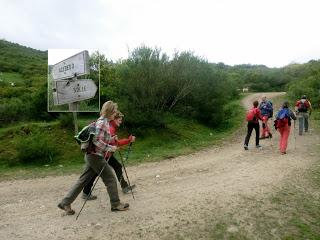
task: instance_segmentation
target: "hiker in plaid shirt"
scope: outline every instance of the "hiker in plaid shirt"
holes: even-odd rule
[[[96,134],[94,140],[93,138],[93,143],[95,146],[95,154],[104,157],[105,152],[113,152],[117,149],[113,146],[108,144],[112,141],[112,139],[110,131],[110,125],[108,119],[107,119],[102,116],[97,120],[96,125]]]
[[[109,128],[109,122],[114,119],[114,117],[117,111],[117,104],[111,101],[106,101],[103,105],[101,109],[100,116],[96,123],[96,135],[93,140],[94,150],[85,154],[85,160],[86,164],[85,168],[83,172],[77,181],[58,205],[60,209],[64,210],[67,215],[72,215],[76,212],[71,208],[71,204],[76,198],[82,190],[90,181],[95,175],[101,173],[101,177],[107,189],[110,200],[111,207],[111,211],[123,211],[129,209],[129,203],[121,203],[119,198],[117,186],[116,179],[110,167],[104,158],[105,153],[108,151],[112,152],[116,151],[117,147],[108,144],[111,140],[111,136]],[[104,170],[101,172],[102,168]]]

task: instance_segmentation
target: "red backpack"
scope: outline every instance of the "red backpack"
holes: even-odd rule
[[[289,110],[286,108],[284,108],[282,109],[278,112],[276,120],[274,122],[274,126],[276,130],[280,128],[282,128],[289,124],[290,114],[289,115]]]
[[[306,101],[302,101],[300,100],[298,104],[298,111],[301,112],[307,112],[309,107],[310,107],[309,103],[306,99]]]
[[[256,121],[257,119],[255,115],[256,113],[255,108],[250,109],[247,113],[246,118],[247,121]]]

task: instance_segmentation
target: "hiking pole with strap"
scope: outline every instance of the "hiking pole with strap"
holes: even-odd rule
[[[122,164],[123,167],[126,175],[126,179],[127,177],[129,187],[134,200],[135,200],[135,199],[132,188],[130,182],[127,172],[125,167],[123,158],[120,150],[118,151],[119,153]],[[127,151],[126,161],[128,158],[129,154],[131,151],[132,141],[129,146],[128,153]]]
[[[81,212],[83,209],[87,201],[91,195],[91,194],[99,179],[103,171],[107,165],[109,160],[112,155],[113,154],[111,154],[106,161],[106,162],[100,172],[95,181],[93,186],[90,191],[90,192],[87,196],[76,218],[76,220],[77,220],[81,213]]]

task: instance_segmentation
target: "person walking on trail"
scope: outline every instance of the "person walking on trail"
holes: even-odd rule
[[[119,111],[117,111],[116,116],[115,114],[114,120],[110,121],[110,133],[112,137],[112,141],[110,143],[111,145],[120,147],[126,145],[135,141],[135,136],[131,135],[127,138],[123,139],[117,139],[117,128],[121,125],[124,115]],[[105,156],[105,160],[109,159],[108,163],[114,170],[121,187],[123,193],[127,193],[135,188],[135,184],[130,186],[129,185],[123,176],[122,166],[111,152],[107,152]],[[97,173],[85,187],[84,186],[82,198],[89,200],[93,200],[97,199],[97,196],[93,195],[89,195],[92,187],[97,176],[98,176]]]
[[[262,98],[262,102],[260,103],[259,108],[261,112],[262,118],[262,133],[260,139],[271,138],[272,138],[272,135],[270,129],[268,125],[268,119],[273,117],[273,106],[271,101],[269,100],[267,100],[266,96],[263,96]]]
[[[94,147],[92,151],[85,154],[85,168],[83,172],[75,184],[71,188],[69,191],[58,205],[60,209],[64,210],[67,215],[72,215],[76,212],[71,208],[72,201],[73,202],[82,190],[89,182],[93,178],[95,174],[99,174],[101,172],[101,177],[103,182],[107,189],[110,200],[111,207],[111,211],[123,211],[129,209],[129,203],[121,203],[119,198],[116,180],[113,174],[111,169],[104,159],[106,152],[115,152],[118,148],[108,143],[113,139],[111,138],[109,122],[114,119],[114,117],[117,111],[117,104],[111,101],[106,101],[103,105],[101,109],[100,116],[96,122],[96,128],[95,135],[92,141]]]
[[[275,126],[275,127],[279,132],[280,134],[280,138],[279,147],[281,154],[286,154],[286,150],[287,148],[291,125],[291,119],[296,120],[296,117],[294,113],[289,109],[289,105],[288,101],[285,101],[282,106],[282,107],[276,115]]]
[[[262,116],[260,111],[258,107],[259,103],[258,101],[254,101],[253,103],[253,107],[247,112],[247,114],[246,118],[248,123],[247,124],[247,134],[245,138],[244,147],[245,150],[248,150],[248,146],[249,142],[253,129],[255,129],[256,135],[256,146],[257,148],[261,148],[261,146],[259,143],[259,131],[260,127],[259,124],[259,120],[262,120]]]
[[[299,124],[299,135],[302,135],[303,131],[304,128],[305,132],[308,132],[309,125],[308,118],[310,117],[312,110],[311,102],[307,99],[306,95],[303,95],[300,100],[297,101],[295,105],[295,109],[296,111]]]

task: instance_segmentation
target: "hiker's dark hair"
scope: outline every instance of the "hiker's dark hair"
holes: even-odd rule
[[[282,105],[283,108],[289,108],[289,102],[288,101],[284,101]]]
[[[254,108],[255,107],[258,107],[259,103],[256,99],[253,103]]]

